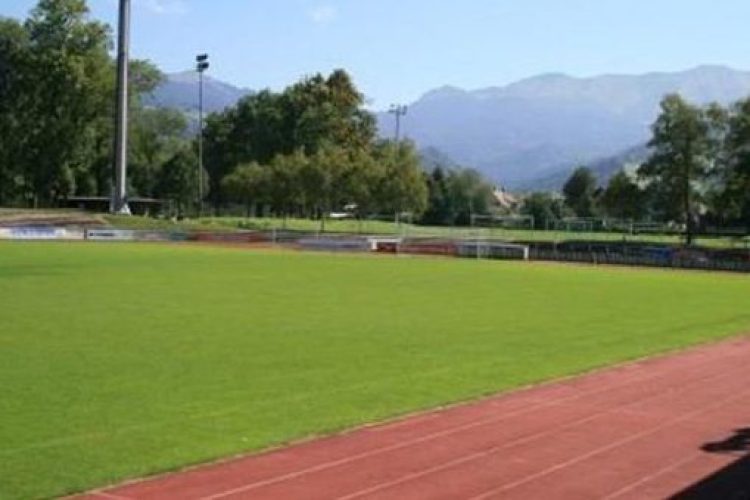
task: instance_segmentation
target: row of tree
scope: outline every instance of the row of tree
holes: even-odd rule
[[[470,210],[481,213],[489,210],[492,188],[476,171],[461,169],[447,170],[437,169],[429,175],[425,172],[414,144],[408,141],[395,142],[378,139],[374,116],[363,108],[365,100],[345,71],[338,69],[328,76],[316,75],[303,79],[280,92],[264,91],[245,97],[235,106],[209,117],[204,134],[205,162],[210,184],[209,200],[216,210],[239,202],[248,214],[270,209],[274,214],[324,218],[326,214],[346,208],[359,216],[378,214],[410,214],[412,220],[440,224],[468,222]]]
[[[668,221],[657,216],[658,200],[653,198],[652,193],[638,177],[637,172],[628,172],[621,170],[611,177],[606,186],[602,186],[593,171],[586,167],[579,167],[573,172],[564,185],[561,195],[549,192],[537,192],[526,196],[520,209],[522,214],[533,216],[538,227],[547,227],[558,221],[571,218],[588,219],[614,219],[622,221]]]
[[[222,195],[245,206],[247,215],[255,215],[264,208],[269,208],[275,215],[320,218],[324,222],[327,214],[346,209],[349,213],[361,216],[380,213],[385,214],[422,213],[427,205],[427,191],[418,156],[410,143],[379,142],[370,149],[346,149],[340,146],[326,145],[309,155],[302,148],[290,154],[277,154],[266,166],[255,162],[239,165],[222,179],[220,188]]]
[[[472,223],[472,215],[481,214],[489,214],[499,209],[494,194],[495,189],[478,171],[471,169],[445,169],[437,166],[427,177],[428,197],[428,207],[421,219],[422,223],[430,225],[468,225]]]
[[[378,140],[374,116],[364,108],[364,98],[346,72],[340,69],[326,76],[314,74],[279,92],[267,90],[245,97],[237,105],[208,117],[204,133],[205,169],[203,192],[216,212],[240,203],[249,213],[268,209],[275,214],[317,217],[348,207],[360,214],[408,212],[417,216],[426,212],[431,223],[449,223],[466,219],[466,210],[487,210],[486,183],[483,194],[464,195],[460,186],[470,191],[483,182],[475,171],[438,172],[427,178],[413,144]],[[113,182],[112,153],[115,60],[111,57],[112,39],[109,26],[90,19],[86,0],[40,0],[24,22],[0,18],[0,205],[54,206],[71,196],[110,196]],[[164,76],[146,60],[131,63],[130,138],[128,164],[128,196],[171,199],[181,215],[197,207],[199,187],[195,141],[188,133],[187,118],[179,111],[144,107],[141,98],[160,84]],[[468,196],[473,200],[468,206],[463,199]]]
[[[318,217],[347,207],[361,214],[410,212],[430,224],[469,224],[472,215],[493,211],[493,187],[474,170],[423,170],[414,144],[378,140],[374,116],[364,108],[365,101],[347,73],[339,69],[330,74],[307,77],[280,92],[265,90],[242,99],[237,105],[208,117],[204,133],[207,200],[217,212],[230,205],[241,204],[248,213],[264,208],[276,214]],[[89,18],[86,0],[41,0],[24,22],[0,18],[0,205],[53,206],[71,195],[110,195],[112,187],[112,137],[115,71],[110,27]],[[673,94],[663,100],[650,144],[651,156],[635,173],[618,173],[602,188],[589,169],[578,169],[565,185],[562,201],[551,194],[537,193],[527,197],[521,212],[534,215],[538,223],[571,215],[581,217],[606,216],[614,218],[671,222],[683,225],[690,238],[700,223],[750,226],[750,98],[727,108],[716,105],[696,106]],[[176,111],[143,107],[140,98],[161,83],[163,75],[149,62],[134,61],[131,70],[132,86],[129,161],[129,195],[173,199],[180,213],[196,205],[199,190],[194,138],[188,136],[186,116]]]
[[[111,30],[107,25],[91,20],[85,0],[41,0],[24,22],[0,17],[0,205],[53,206],[71,195],[110,195],[112,183],[112,136],[114,109],[115,64],[111,56]],[[163,176],[162,167],[176,156],[185,156],[191,153],[191,143],[185,138],[186,120],[181,113],[169,110],[143,108],[139,97],[151,91],[161,82],[163,75],[152,65],[144,61],[134,61],[131,66],[131,140],[129,156],[131,194],[145,196],[162,196],[170,182]]]
[[[422,172],[420,158],[413,144],[406,142],[396,143],[377,139],[374,116],[364,109],[364,98],[345,71],[337,70],[328,76],[317,75],[306,78],[280,92],[264,91],[245,97],[237,105],[208,117],[204,137],[207,173],[210,180],[209,202],[218,210],[231,203],[242,203],[248,212],[257,212],[260,207],[269,208],[275,214],[320,217],[348,206],[360,215],[378,213],[422,213],[427,205],[427,187]]]
[[[573,172],[563,188],[563,200],[537,193],[527,198],[523,211],[537,216],[541,221],[573,216],[585,218],[603,216],[620,219],[643,220],[678,223],[684,227],[689,241],[701,224],[750,227],[750,98],[725,108],[715,104],[702,107],[690,104],[677,94],[665,97],[661,104],[661,112],[652,128],[652,138],[649,144],[651,155],[638,169],[630,173],[622,171],[613,176],[605,187],[600,187],[594,174],[588,168],[582,167]]]
[[[669,95],[662,101],[660,115],[653,127],[653,137],[650,144],[652,155],[638,171],[638,175],[646,184],[644,189],[661,219],[676,221],[685,224],[688,244],[701,220],[710,220],[718,225],[743,224],[750,228],[750,99],[743,100],[727,108],[714,104],[704,107],[692,105],[677,95]]]

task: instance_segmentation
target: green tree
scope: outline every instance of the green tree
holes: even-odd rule
[[[321,231],[325,230],[326,219],[334,208],[342,204],[346,194],[346,174],[350,164],[347,152],[339,147],[328,145],[321,148],[311,156],[301,170],[301,178],[306,200],[320,219],[321,223]]]
[[[447,180],[447,188],[448,202],[452,216],[452,223],[463,225],[470,225],[473,215],[482,214],[487,214],[491,211],[494,195],[494,187],[484,179],[478,171],[471,169],[460,169],[449,173]]]
[[[303,177],[305,171],[312,161],[300,150],[288,155],[279,155],[270,163],[268,199],[276,214],[281,214],[286,222],[286,218],[304,203],[306,194]]]
[[[221,183],[224,177],[232,172],[237,165],[257,161],[252,155],[239,153],[239,147],[235,138],[235,109],[230,109],[223,112],[209,115],[206,120],[204,127],[204,164],[209,177],[210,189],[209,200],[216,210],[220,210],[227,198],[226,194],[222,187]]]
[[[235,171],[222,179],[222,187],[232,200],[236,202],[241,203],[245,206],[247,218],[257,213],[257,207],[267,201],[269,192],[269,179],[270,181],[269,169],[254,162],[252,163],[238,166]]]
[[[419,156],[413,144],[407,141],[396,143],[389,141],[383,141],[374,148],[375,159],[383,165],[384,170],[383,181],[379,188],[379,205],[384,212],[394,213],[398,219],[401,214],[408,213],[417,218],[427,209],[428,193],[427,185]]]
[[[131,115],[129,142],[129,181],[132,187],[132,193],[144,196],[152,196],[155,192],[160,170],[166,161],[173,157],[179,150],[185,147],[187,142],[184,135],[187,127],[187,121],[184,114],[176,110],[156,108],[145,108],[133,105],[134,109]]]
[[[426,176],[426,181],[428,189],[428,205],[426,210],[422,217],[421,222],[427,225],[451,225],[455,222],[455,218],[448,190],[447,174],[443,168],[439,166]]]
[[[376,134],[375,121],[373,115],[362,108],[365,102],[364,97],[357,89],[348,73],[339,69],[331,73],[327,78],[320,74],[306,78],[285,90],[281,97],[286,117],[294,148],[301,148],[309,154],[315,153],[319,148],[327,146],[338,146],[349,150],[368,147],[374,139]]]
[[[113,178],[113,143],[115,66],[110,54],[112,44],[108,25],[90,20],[86,0],[40,0],[23,24],[10,19],[0,19],[0,203],[51,205],[72,194],[110,195]],[[131,64],[129,178],[129,193],[149,196],[154,194],[156,180],[162,164],[184,146],[185,120],[180,112],[144,108],[140,97],[152,91],[163,79],[162,73],[148,61],[133,60]]]
[[[717,188],[714,204],[724,222],[738,223],[750,228],[750,98],[739,101],[732,107],[726,121],[727,129],[724,145],[724,155],[720,160],[720,166],[718,174],[719,187]]]
[[[546,228],[554,222],[563,218],[565,214],[565,209],[563,200],[554,197],[551,193],[543,192],[537,192],[531,194],[524,199],[521,208],[522,215],[533,216],[535,227],[540,228]]]
[[[30,56],[28,35],[21,24],[14,20],[0,18],[0,204],[4,205],[18,200],[20,191],[25,190],[23,173],[27,164],[26,160],[28,135],[24,129],[31,121],[25,116],[32,104],[34,93],[29,91],[31,84],[28,80],[30,73],[29,68]],[[23,192],[21,198],[27,193]]]
[[[378,194],[377,187],[384,182],[385,172],[384,166],[375,159],[369,150],[358,149],[351,153],[343,182],[344,202],[355,206],[356,213],[359,219],[366,215],[375,213],[378,208]]]
[[[374,140],[376,132],[374,116],[363,109],[364,97],[356,88],[348,74],[341,70],[337,70],[327,77],[319,74],[302,80],[278,93],[266,90],[244,98],[234,107],[213,115],[207,119],[205,131],[205,157],[212,184],[212,203],[218,207],[224,201],[220,180],[239,164],[255,161],[266,166],[279,155],[288,156],[299,150],[312,157],[321,149],[332,147],[342,148],[351,154],[357,151],[369,149]]]
[[[597,187],[597,181],[592,171],[586,167],[578,167],[572,174],[563,187],[563,192],[567,206],[575,213],[577,217],[592,217],[594,214],[595,196]]]
[[[689,246],[693,242],[697,215],[697,208],[702,196],[701,185],[707,178],[713,164],[711,154],[715,149],[711,140],[711,123],[705,111],[688,103],[676,93],[665,97],[661,104],[661,112],[652,128],[653,136],[649,144],[652,151],[650,158],[639,170],[639,175],[652,183],[657,207],[665,219],[685,224],[686,241]]]
[[[621,219],[640,220],[645,214],[645,195],[635,180],[630,177],[625,171],[621,170],[611,178],[601,197],[601,204],[606,214],[611,217]]]
[[[192,205],[198,201],[198,185],[197,158],[193,150],[188,147],[184,147],[165,163],[159,174],[156,191],[159,196],[173,202],[178,216],[182,217]]]
[[[243,98],[236,106],[209,116],[206,121],[204,132],[204,156],[211,183],[211,201],[217,208],[224,202],[224,194],[221,189],[221,180],[239,164],[254,162],[268,166],[277,155],[288,155],[301,148],[296,146],[293,133],[294,117],[288,116],[282,94],[266,90]]]
[[[159,68],[153,63],[147,60],[131,60],[129,64],[129,98],[131,101],[131,107],[135,104],[142,105],[142,97],[151,93],[165,80],[165,76]]]
[[[100,118],[107,115],[111,105],[111,79],[114,67],[108,51],[111,47],[109,27],[88,19],[89,10],[84,0],[40,0],[24,26],[29,38],[28,51],[30,63],[22,69],[27,71],[24,79],[27,85],[24,91],[34,96],[20,125],[28,137],[25,147],[25,154],[22,176],[25,184],[32,187],[35,203],[52,204],[58,199],[75,191],[75,182],[90,166],[99,134],[97,127]]]

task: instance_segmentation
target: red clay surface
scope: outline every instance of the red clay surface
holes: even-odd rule
[[[745,338],[624,366],[408,418],[257,455],[92,492],[80,499],[362,499],[391,498],[487,499],[491,498],[536,499],[750,498],[750,352],[750,339]]]

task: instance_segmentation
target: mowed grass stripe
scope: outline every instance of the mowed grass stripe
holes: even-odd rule
[[[241,251],[209,247],[112,244],[0,244],[0,498],[32,498],[58,495],[342,429],[450,402],[459,401],[750,330],[750,281],[746,276],[492,262]]]

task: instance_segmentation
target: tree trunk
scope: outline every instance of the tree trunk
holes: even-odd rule
[[[688,161],[685,164],[684,180],[683,207],[686,223],[686,245],[691,246],[693,242],[693,221],[691,205],[690,180],[690,174],[691,170]]]

